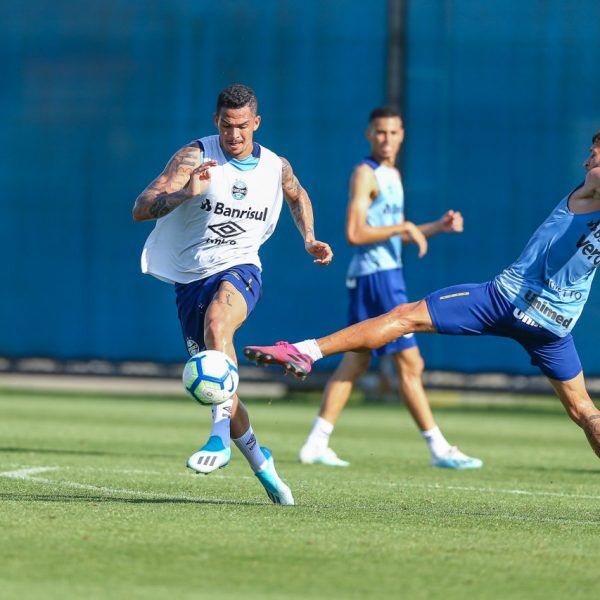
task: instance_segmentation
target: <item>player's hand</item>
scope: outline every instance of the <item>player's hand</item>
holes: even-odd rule
[[[456,233],[463,232],[464,228],[464,220],[462,215],[459,211],[449,210],[439,219],[439,222],[441,231],[449,233],[451,232]]]
[[[205,193],[210,186],[211,178],[209,168],[217,166],[217,162],[214,160],[208,160],[193,170],[190,176],[190,179],[185,189],[188,195],[191,197],[197,196]]]
[[[423,233],[414,223],[406,221],[404,224],[406,232],[411,241],[415,243],[418,247],[418,255],[420,259],[427,253],[428,249],[428,242],[426,237]]]
[[[315,257],[314,263],[326,266],[333,260],[333,253],[329,245],[326,243],[315,240],[311,241],[305,241],[305,248],[308,253]]]

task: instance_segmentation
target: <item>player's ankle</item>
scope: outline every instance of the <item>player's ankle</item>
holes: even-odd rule
[[[315,362],[324,357],[315,339],[308,339],[303,341],[292,344],[298,351],[310,357],[313,362]]]
[[[429,449],[433,458],[438,458],[445,455],[450,450],[451,446],[442,433],[438,426],[434,426],[433,428],[423,431],[422,430],[422,435],[429,447]]]

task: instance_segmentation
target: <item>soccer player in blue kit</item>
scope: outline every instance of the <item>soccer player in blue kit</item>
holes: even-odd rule
[[[512,338],[526,350],[532,361],[549,380],[571,419],[582,428],[594,452],[600,457],[600,412],[593,403],[586,389],[582,368],[571,333],[587,301],[594,275],[600,264],[600,131],[593,136],[589,155],[583,165],[587,173],[584,182],[562,199],[534,234],[517,260],[491,281],[479,284],[458,285],[436,291],[418,302],[401,304],[382,316],[366,320],[322,338],[305,340],[296,344],[280,342],[274,346],[248,346],[244,351],[246,356],[259,364],[274,363],[302,378],[308,374],[314,361],[339,352],[372,350],[411,332],[436,333],[451,335],[490,335]]]
[[[396,160],[404,138],[403,122],[398,111],[391,107],[379,107],[370,112],[366,134],[370,147],[370,155],[354,168],[351,179],[346,224],[346,237],[356,250],[348,268],[347,283],[349,295],[349,323],[353,324],[366,319],[378,316],[407,301],[402,258],[402,243],[417,243],[420,257],[427,251],[427,238],[444,233],[459,233],[463,231],[463,219],[460,212],[448,209],[439,220],[417,226],[404,218],[404,191]],[[397,371],[400,391],[405,403],[429,448],[432,466],[462,470],[482,467],[482,460],[467,455],[449,444],[434,419],[423,384],[422,376],[424,365],[414,334],[407,334],[371,352],[347,352],[326,385],[319,413],[299,454],[301,463],[344,467],[350,464],[337,456],[328,443],[335,424],[350,396],[354,384],[367,369],[372,356],[390,357]]]

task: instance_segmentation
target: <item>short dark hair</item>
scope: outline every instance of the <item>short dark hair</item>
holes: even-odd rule
[[[249,87],[242,84],[232,84],[220,92],[217,101],[216,111],[218,115],[222,107],[236,109],[249,106],[254,114],[257,115],[258,105],[258,101],[255,92]]]
[[[397,109],[391,106],[380,106],[371,111],[369,118],[369,123],[372,123],[375,119],[382,118],[392,118],[396,117],[401,119],[401,115]]]
[[[592,145],[600,145],[600,131],[598,131],[593,135],[592,140]]]

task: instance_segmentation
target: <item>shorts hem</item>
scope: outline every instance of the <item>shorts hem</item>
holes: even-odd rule
[[[543,374],[550,379],[557,381],[563,382],[571,380],[578,376],[581,372],[582,374],[583,369],[580,367],[574,374],[570,374],[566,376],[552,376],[542,371]]]
[[[424,298],[428,309],[429,314],[436,331],[441,334],[444,333],[439,326],[439,322],[437,314],[433,304],[431,301],[431,295]]]

